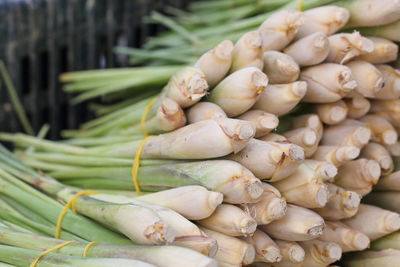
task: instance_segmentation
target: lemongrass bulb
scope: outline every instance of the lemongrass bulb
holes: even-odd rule
[[[244,240],[253,245],[255,249],[256,254],[255,255],[255,261],[258,262],[262,262],[273,263],[281,261],[282,257],[278,246],[267,234],[262,231],[257,229],[252,236],[251,236],[244,238]]]
[[[238,117],[236,118],[239,119],[249,121],[252,123],[256,130],[255,138],[257,138],[263,136],[267,134],[278,126],[279,122],[279,119],[273,114],[265,112],[261,110],[251,110],[244,113]]]
[[[218,245],[218,249],[216,254],[214,258],[219,262],[219,266],[239,266],[243,264],[247,265],[253,262],[255,257],[255,251],[254,246],[238,238],[229,236],[203,227],[200,229],[208,236],[217,240]]]
[[[373,64],[380,64],[389,62],[394,61],[397,59],[398,53],[398,46],[393,42],[389,40],[383,38],[377,37],[366,37],[369,39],[374,43],[374,50],[371,52],[358,57],[358,59],[363,60],[369,62]]]
[[[310,240],[318,237],[322,235],[324,227],[324,220],[316,213],[308,209],[290,204],[288,204],[286,215],[282,219],[274,221],[266,225],[260,226],[260,229],[267,233],[270,236],[275,239],[280,239],[288,241],[301,241]]]
[[[400,191],[400,171],[397,171],[385,176],[384,176],[380,178],[378,183],[377,184],[374,188],[374,190],[381,191]]]
[[[361,95],[367,97],[373,98],[379,93],[382,88],[384,84],[384,78],[382,73],[372,64],[365,61],[359,60],[355,60],[346,64],[347,67],[349,67],[352,73],[352,77],[356,80],[357,86],[353,92]],[[352,93],[348,94],[351,95]]]
[[[350,14],[347,9],[335,6],[323,6],[307,10],[303,12],[305,20],[304,25],[300,27],[296,35],[296,39],[302,38],[316,32],[321,32],[328,36],[333,34],[336,32],[346,24],[350,16]]]
[[[371,137],[371,131],[365,123],[361,123],[354,120],[348,119],[337,125],[333,125],[329,127],[325,128],[324,134],[321,140],[321,145],[331,145],[354,146],[360,148],[366,145],[369,141]]]
[[[197,235],[188,236],[176,237],[174,240],[171,244],[171,245],[175,246],[188,248],[192,250],[200,253],[209,257],[214,257],[217,251],[218,247],[217,241],[215,239],[205,236],[203,232],[203,236]]]
[[[372,140],[383,144],[390,145],[396,143],[397,139],[398,139],[398,135],[396,131],[389,121],[377,115],[370,114],[365,116],[360,119],[360,121],[367,123],[370,128],[372,133],[372,137],[371,138]]]
[[[392,157],[400,157],[400,142],[396,142],[395,144],[391,145],[384,145],[385,147]]]
[[[268,79],[266,75],[258,69],[254,67],[246,67],[231,74],[219,83],[211,92],[209,100],[220,106],[226,113],[230,117],[239,115],[247,111],[254,105],[257,100],[259,95],[263,92],[268,83]]]
[[[231,236],[245,236],[253,234],[256,229],[257,225],[256,221],[248,215],[241,209],[233,205],[227,204],[220,204],[216,209],[214,213],[209,217],[202,220],[197,221],[197,223],[209,229]]]
[[[300,128],[307,127],[314,129],[316,131],[318,138],[318,143],[322,137],[324,129],[323,126],[322,122],[317,114],[303,114],[305,115],[296,116],[292,122],[292,125],[294,129]]]
[[[308,159],[303,162],[303,163],[314,170],[316,174],[316,177],[322,181],[326,182],[327,181],[333,181],[334,177],[336,176],[338,171],[336,167],[336,166],[331,163],[325,161],[321,161],[309,159]]]
[[[283,134],[288,140],[289,141],[303,148],[304,150],[305,157],[308,158],[312,156],[316,150],[318,146],[319,141],[318,136],[316,132],[313,128],[307,127],[302,127],[304,128],[299,128],[283,133]]]
[[[258,139],[262,141],[279,142],[286,142],[287,140],[287,138],[282,135],[274,133],[270,133],[266,135],[258,138]]]
[[[356,31],[352,33],[343,33],[335,34],[329,37],[328,36],[329,46],[329,53],[326,61],[329,62],[341,64],[344,64],[356,57],[362,55],[372,52],[374,49],[374,43],[370,40],[366,38],[361,36],[359,32]]]
[[[285,216],[287,207],[286,201],[282,199],[280,192],[276,188],[269,184],[263,182],[264,191],[259,201],[255,203],[250,203],[242,204],[241,207],[243,210],[256,220],[257,224],[261,225],[270,223],[271,222],[282,218]]]
[[[316,176],[315,171],[311,168],[304,164],[301,164],[293,174],[286,178],[280,181],[273,183],[273,186],[277,188],[285,198],[287,202],[298,205],[308,208],[319,208],[325,206],[328,200],[328,188]]]
[[[384,80],[384,84],[381,90],[376,94],[375,98],[379,99],[388,100],[394,100],[399,98],[400,96],[400,70],[394,68],[388,65],[380,64],[381,65],[376,65],[376,68],[382,73]]]
[[[307,89],[307,84],[301,81],[297,81],[292,83],[286,84],[269,84],[266,88],[261,94],[254,106],[255,109],[258,109],[280,116],[285,114],[291,110],[299,103],[306,93]]]
[[[275,84],[290,83],[295,81],[298,79],[300,71],[299,65],[296,62],[292,57],[286,54],[276,51],[266,51],[263,55],[263,63],[264,61],[263,72],[268,76],[270,84]]]
[[[329,146],[323,145],[318,147],[312,158],[312,159],[317,160],[327,161],[335,165],[335,166],[339,166],[344,163],[348,161],[350,161],[358,157],[360,150],[358,147],[352,146]]]
[[[356,215],[350,218],[342,221],[346,224],[352,228],[365,234],[369,237],[371,241],[375,240],[386,235],[399,230],[400,228],[400,215],[397,213],[382,209],[371,205],[361,204],[358,211]]]
[[[263,66],[263,59],[262,40],[260,35],[258,31],[252,31],[243,35],[237,42],[234,47],[232,55],[232,65],[230,71],[231,73],[236,71],[245,67],[255,67],[262,70]]]
[[[195,67],[201,69],[205,76],[208,84],[211,88],[220,82],[225,76],[228,72],[231,67],[232,61],[233,43],[229,40],[224,40],[211,50],[202,55],[195,64]]]
[[[328,201],[325,207],[314,209],[315,213],[316,212],[325,219],[330,220],[339,220],[352,217],[357,213],[360,204],[361,198],[356,192],[351,191],[347,191],[340,187],[330,183],[326,183],[329,191],[329,196]]]
[[[300,67],[315,65],[320,63],[324,61],[328,55],[329,51],[329,45],[327,37],[324,33],[320,32],[316,32],[305,37],[293,43],[282,51],[287,54],[293,58],[297,63]]]
[[[279,267],[285,267],[296,266],[304,261],[304,258],[305,254],[304,250],[298,243],[294,242],[287,241],[281,240],[274,240],[277,245],[278,245],[280,252],[282,256],[282,260],[279,262],[274,264],[274,266]]]
[[[382,175],[386,175],[392,172],[394,167],[393,162],[393,161],[389,152],[383,145],[376,143],[369,143],[363,148],[361,152],[360,157],[369,159],[374,160],[378,162],[380,166]]]
[[[400,126],[400,99],[395,99],[397,100],[374,100],[371,104],[371,113],[374,113],[384,118],[390,122],[394,127],[399,128]]]
[[[304,98],[303,97],[304,102],[319,103],[329,103],[337,101],[357,87],[357,82],[353,79],[351,71],[348,67],[342,65],[329,63],[326,63],[310,67],[303,70],[300,75],[300,80],[307,81],[307,92]]]
[[[322,267],[327,266],[332,263],[337,261],[341,259],[342,254],[342,250],[340,246],[333,242],[327,242],[316,239],[314,240],[304,241],[299,243],[303,248],[305,252],[304,262],[303,260],[302,266],[317,267]]]
[[[274,13],[267,19],[262,24],[258,29],[260,33],[262,39],[262,43],[263,51],[276,50],[280,50],[287,46],[291,42],[298,30],[304,23],[304,16],[302,12],[295,10],[283,10]]]
[[[350,118],[357,119],[362,117],[368,113],[370,109],[371,105],[371,104],[366,98],[362,97],[355,97],[351,98],[348,98],[344,99],[348,109],[347,116]]]
[[[168,83],[164,88],[162,94],[174,100],[183,108],[188,107],[196,103],[206,94],[208,89],[208,85],[204,73],[200,69],[192,67],[185,67],[173,75],[170,79]]]
[[[199,102],[188,109],[186,112],[187,117],[189,124],[204,120],[219,118],[226,118],[227,116],[223,110],[217,105],[213,103],[209,102]]]
[[[328,125],[337,124],[343,121],[347,116],[348,109],[346,104],[343,100],[339,100],[339,101],[332,103],[322,104],[318,104],[314,107],[318,115],[322,121],[323,122]]]

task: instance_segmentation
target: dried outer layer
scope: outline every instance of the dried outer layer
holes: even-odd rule
[[[258,69],[254,67],[246,67],[231,74],[219,83],[212,91],[209,98],[210,101],[220,106],[229,117],[237,116],[247,111],[254,105],[258,98],[268,84],[268,77]]]
[[[361,151],[360,157],[369,159],[374,160],[378,162],[381,168],[381,174],[383,175],[387,175],[389,174],[393,171],[394,167],[393,161],[389,152],[383,145],[376,143],[370,142],[372,143],[367,144]]]
[[[200,69],[204,74],[208,84],[211,88],[218,84],[226,75],[231,67],[232,61],[233,43],[229,40],[224,40],[211,50],[202,55],[195,64],[194,66]]]
[[[250,216],[240,208],[233,205],[227,204],[222,204],[218,206],[213,214],[207,218],[197,221],[198,224],[209,229],[231,236],[245,236],[252,235],[256,229],[257,225],[256,221]]]
[[[356,251],[360,251],[368,248],[370,243],[368,236],[358,231],[351,228],[345,224],[338,221],[325,221],[326,226],[323,235],[319,239],[323,241],[330,242],[334,242],[340,246],[343,252]]]
[[[368,113],[371,107],[371,104],[366,98],[362,97],[354,97],[352,98],[348,98],[344,99],[348,109],[347,116],[348,118],[357,119],[362,117]]]
[[[395,100],[399,98],[400,96],[400,70],[394,68],[388,65],[382,64],[376,65],[376,67],[382,74],[384,79],[384,84],[382,88],[375,96],[376,99],[389,100]]]
[[[290,83],[295,81],[298,79],[300,71],[300,67],[292,57],[286,54],[276,51],[266,51],[263,55],[263,63],[264,61],[263,72],[268,76],[270,84],[277,84]]]
[[[348,119],[339,124],[330,126],[324,129],[324,134],[321,140],[321,145],[329,145],[350,146],[354,146],[360,148],[366,145],[370,141],[371,135],[371,131],[366,123],[361,123],[352,119]]]
[[[281,267],[287,267],[296,266],[304,261],[305,253],[304,249],[298,244],[299,243],[294,242],[279,240],[275,240],[275,241],[279,248],[280,252],[282,256],[282,260],[279,262],[274,264],[274,266]]]
[[[358,60],[353,60],[345,65],[350,68],[353,77],[357,83],[357,86],[354,91],[350,92],[347,96],[356,96],[360,95],[364,97],[374,98],[380,91],[384,85],[384,79],[383,75],[375,66],[370,63],[366,61]]]
[[[266,135],[258,138],[258,139],[262,141],[279,142],[288,142],[286,137],[285,137],[282,135],[275,133],[270,133]]]
[[[244,113],[238,117],[236,118],[243,120],[250,121],[253,125],[253,126],[256,130],[255,138],[257,138],[263,136],[267,134],[278,126],[279,122],[279,119],[274,114],[255,109],[256,110],[251,110]]]
[[[328,265],[339,260],[342,255],[342,251],[341,247],[337,244],[333,242],[329,242],[323,241],[316,239],[312,240],[299,242],[299,243],[303,248],[305,252],[304,262],[303,260],[302,266],[313,267],[323,267]]]
[[[393,42],[387,39],[378,37],[374,37],[370,36],[372,37],[366,37],[374,43],[374,50],[371,52],[358,57],[356,58],[362,60],[369,62],[373,64],[380,64],[389,62],[394,61],[397,59],[398,53],[398,45]]]
[[[347,162],[340,166],[339,169],[338,174],[335,179],[335,184],[344,188],[344,189],[354,191],[363,196],[367,194],[371,191],[373,186],[377,183],[379,178],[381,174],[381,170],[378,162],[374,160],[370,160],[363,158],[348,162]]]
[[[317,150],[313,156],[312,159],[316,160],[327,161],[333,164],[337,167],[341,165],[346,162],[353,160],[359,156],[360,150],[358,147],[352,146],[332,146],[320,145]]]
[[[304,23],[304,16],[302,12],[295,10],[281,10],[283,11],[276,12],[269,16],[258,29],[262,39],[262,43],[263,51],[276,50],[280,50],[287,46],[291,42],[298,30]]]
[[[252,217],[256,220],[257,224],[260,225],[267,224],[275,220],[281,219],[285,216],[287,207],[286,201],[282,198],[280,192],[276,188],[269,184],[263,182],[264,191],[259,201],[255,203],[246,203],[241,205],[241,208]]]
[[[353,79],[351,70],[347,66],[330,63],[324,63],[318,65],[306,68],[301,71],[299,79],[307,82],[307,93],[303,99],[305,102],[318,103],[329,103],[338,101],[357,87],[357,82]]]
[[[262,231],[258,229],[257,229],[252,236],[251,236],[244,238],[245,241],[253,245],[255,249],[256,254],[255,255],[255,260],[256,262],[260,262],[275,263],[281,261],[282,257],[278,246],[267,234]]]
[[[308,127],[301,127],[303,128],[299,128],[288,131],[282,134],[289,140],[287,141],[289,141],[303,148],[304,150],[305,157],[308,158],[312,156],[315,152],[317,149],[319,142],[318,134],[317,133],[315,129]]]
[[[395,144],[398,138],[398,135],[396,131],[390,122],[384,118],[378,115],[369,114],[361,118],[360,121],[361,121],[368,124],[369,128],[371,129],[372,135],[371,139],[376,142],[388,145]]]
[[[191,107],[186,111],[186,115],[189,123],[190,124],[200,121],[218,118],[227,118],[227,116],[223,110],[217,105],[213,103],[209,102],[199,102]]]
[[[259,226],[262,231],[266,232],[270,236],[275,239],[279,239],[289,241],[302,241],[309,240],[317,238],[322,235],[324,227],[324,220],[316,213],[310,210],[296,205],[288,204],[286,215],[282,219],[274,221],[266,225]]]
[[[324,182],[331,181],[333,181],[338,172],[337,167],[331,163],[330,163],[326,161],[321,161],[309,159],[308,159],[303,162],[303,163],[314,170],[317,178]]]
[[[305,95],[307,90],[307,86],[306,82],[302,81],[296,81],[296,82],[285,84],[269,84],[266,88],[261,94],[254,106],[255,109],[258,109],[280,116],[285,114],[292,110],[301,100]]]
[[[377,184],[374,188],[375,191],[400,191],[400,171],[397,171],[385,176],[382,176],[379,180]]]
[[[373,206],[365,204],[361,204],[358,211],[356,215],[348,219],[342,221],[352,228],[365,234],[373,241],[379,238],[396,231],[400,230],[400,214],[393,212]]]
[[[339,220],[352,217],[357,213],[361,198],[356,192],[351,191],[347,191],[340,187],[330,183],[326,183],[329,191],[329,196],[327,204],[323,208],[313,209],[320,215],[325,219],[330,220]]]
[[[300,27],[296,35],[296,39],[302,38],[309,35],[317,32],[321,32],[328,36],[335,33],[346,24],[349,19],[350,15],[349,11],[347,9],[335,6],[323,6],[311,9],[310,9],[303,12],[304,16],[304,25]]]
[[[343,100],[341,100],[331,103],[321,104],[317,104],[315,105],[315,109],[322,122],[329,125],[337,124],[341,122],[346,119],[348,111],[348,108],[346,104]]]
[[[300,67],[315,65],[323,62],[327,58],[329,51],[329,45],[327,36],[321,32],[316,32],[302,38],[288,46],[283,51],[294,59]]]
[[[359,32],[356,31],[352,33],[340,33],[332,35],[328,37],[329,45],[329,53],[326,62],[338,63],[339,64],[344,64],[348,62],[358,56],[366,54],[372,52],[374,49],[374,43],[367,38],[361,36]]]
[[[230,71],[232,73],[236,71],[245,67],[255,67],[262,70],[263,66],[263,58],[262,41],[259,31],[251,31],[244,34],[237,42],[234,47],[232,55],[232,65]]]

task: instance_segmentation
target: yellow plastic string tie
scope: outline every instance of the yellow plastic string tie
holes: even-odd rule
[[[91,190],[85,190],[83,191],[82,191],[73,196],[66,204],[60,214],[58,218],[57,223],[56,229],[55,238],[59,238],[60,236],[61,228],[63,219],[66,214],[71,206],[74,213],[76,213],[75,202],[80,196],[93,194],[97,194],[98,192]]]
[[[144,136],[148,136],[148,133],[145,126],[146,120],[148,113],[153,105],[157,99],[156,97],[149,102],[144,111],[141,118],[141,128],[144,135]]]
[[[141,154],[144,146],[147,141],[153,137],[154,136],[148,136],[144,138],[138,147],[136,151],[132,168],[132,177],[137,195],[140,196],[141,194],[140,188],[137,176],[139,167]]]
[[[67,241],[67,242],[60,244],[52,248],[46,250],[39,254],[35,260],[30,264],[30,267],[36,267],[37,264],[42,257],[52,252],[68,245],[74,243],[78,242],[76,241]]]
[[[304,4],[305,0],[300,0],[298,4],[297,8],[299,11],[303,11],[303,2]]]
[[[91,247],[94,245],[99,244],[99,242],[93,241],[91,242],[85,247],[84,251],[83,256],[86,257],[89,249]]]

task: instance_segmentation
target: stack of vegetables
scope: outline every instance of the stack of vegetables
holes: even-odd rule
[[[0,140],[15,143],[14,155],[0,146],[0,262],[24,267],[38,259],[37,266],[317,266],[327,266],[339,260],[343,266],[400,266],[400,172],[396,166],[400,151],[398,136],[400,125],[400,72],[388,64],[397,60],[398,49],[395,29],[400,19],[400,3],[394,0],[306,1],[295,10],[299,1],[258,1],[260,11],[251,0],[222,0],[194,4],[194,15],[179,13],[177,20],[192,29],[190,33],[174,21],[155,14],[153,18],[161,20],[177,32],[153,39],[147,46],[154,54],[143,52],[142,58],[159,57],[151,62],[152,66],[123,69],[70,73],[62,76],[68,91],[83,91],[74,101],[79,102],[102,95],[107,100],[119,101],[111,105],[93,105],[99,117],[82,125],[81,129],[65,131],[66,140],[56,142],[22,134],[0,133]],[[225,9],[235,2],[239,5],[230,12],[243,19],[226,32],[220,27],[209,27],[210,23],[229,22],[229,11],[207,16],[207,9]],[[172,60],[191,62],[199,51],[211,48],[206,45],[216,45],[188,66],[164,65]],[[40,252],[61,244],[66,246],[38,258]],[[255,13],[276,8],[281,10],[259,15]],[[186,41],[195,42],[199,49],[191,49]],[[196,14],[204,14],[204,20],[196,20]],[[63,210],[65,204],[72,206],[72,211]],[[333,5],[317,7],[329,2]]]

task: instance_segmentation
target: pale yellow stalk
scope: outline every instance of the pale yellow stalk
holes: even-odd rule
[[[292,242],[280,240],[275,240],[275,241],[279,248],[282,256],[282,260],[279,262],[274,264],[274,266],[279,267],[289,267],[301,265],[302,262],[304,261],[305,253],[304,249],[297,243],[296,242]]]
[[[317,114],[303,114],[305,115],[296,116],[292,121],[292,125],[294,129],[305,127],[308,127],[313,129],[316,131],[318,139],[318,143],[321,140],[323,133],[324,130],[322,122]]]
[[[217,105],[213,103],[209,102],[199,102],[188,109],[186,112],[187,119],[189,124],[191,124],[200,121],[218,118],[226,118],[227,116],[223,110]]]
[[[377,184],[374,188],[375,191],[400,191],[400,171],[397,171],[385,176],[382,176],[379,180]]]
[[[386,175],[390,174],[393,170],[394,166],[393,161],[389,152],[383,145],[377,143],[373,143],[371,142],[364,147],[361,152],[360,157],[369,159],[374,160],[378,162],[381,168],[381,173],[382,175]]]
[[[333,146],[321,145],[314,154],[312,158],[312,159],[316,160],[327,161],[333,164],[337,167],[348,161],[350,161],[358,157],[360,150],[358,147],[352,146]]]
[[[307,241],[301,242],[298,243],[303,247],[305,253],[304,262],[303,260],[302,266],[313,267],[324,267],[339,260],[342,255],[342,251],[341,247],[337,244],[333,242],[327,242],[316,239]]]
[[[335,165],[326,161],[321,161],[309,159],[308,159],[303,162],[303,163],[314,170],[317,178],[324,182],[331,181],[333,181],[334,177],[336,176],[338,171]]]
[[[262,70],[263,66],[263,59],[262,40],[259,31],[252,31],[243,35],[237,42],[234,47],[232,55],[232,65],[230,71],[231,73],[236,71],[245,67],[255,67]]]
[[[382,64],[376,65],[376,67],[382,74],[384,79],[384,85],[380,91],[376,94],[375,98],[385,100],[395,100],[399,98],[400,96],[400,70],[394,68],[388,65]]]
[[[357,59],[363,60],[369,62],[373,64],[380,64],[389,62],[394,61],[397,59],[398,53],[398,46],[393,42],[387,39],[382,38],[378,37],[366,37],[374,43],[374,50],[371,52],[361,56],[357,57]]]
[[[395,144],[398,138],[398,135],[396,131],[389,121],[382,117],[377,115],[373,115],[372,114],[364,116],[359,120],[366,123],[367,123],[369,127],[371,130],[372,135],[371,139],[376,142],[388,145]]]
[[[348,111],[347,105],[346,104],[343,100],[339,100],[339,101],[331,103],[323,104],[317,104],[315,105],[315,109],[322,122],[329,125],[337,124],[341,122],[346,119]]]
[[[313,128],[307,127],[302,127],[304,128],[299,128],[285,132],[283,134],[288,140],[289,141],[303,148],[304,150],[305,157],[308,158],[312,156],[315,152],[317,149],[319,141],[317,133]]]
[[[370,109],[371,105],[371,104],[366,98],[362,97],[355,97],[351,98],[348,98],[344,99],[348,109],[347,116],[350,118],[357,119],[362,117],[367,114]]]
[[[256,262],[260,262],[275,263],[281,261],[282,257],[278,246],[267,234],[262,231],[258,229],[254,232],[254,235],[244,238],[244,240],[253,245],[255,249],[256,254],[255,255],[255,260]]]
[[[360,148],[366,145],[369,141],[371,137],[371,131],[367,124],[356,121],[354,120],[348,119],[337,125],[333,125],[329,127],[325,128],[324,134],[321,141],[321,145],[331,145],[350,146],[354,146]]]
[[[262,110],[258,110],[254,109],[246,112],[236,118],[238,119],[245,120],[251,122],[256,130],[255,138],[257,138],[266,135],[277,127],[279,123],[279,119],[274,114],[266,112]]]

